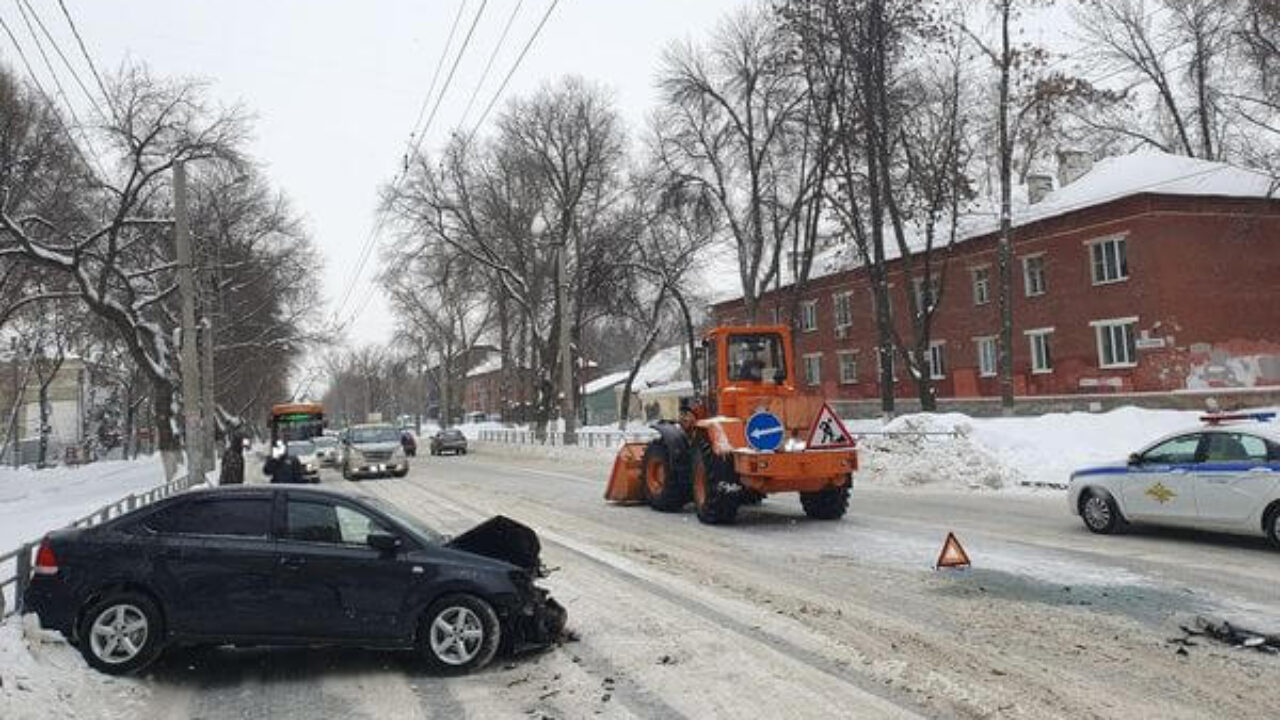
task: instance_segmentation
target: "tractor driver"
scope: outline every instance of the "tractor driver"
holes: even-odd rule
[[[740,343],[738,346],[739,352],[736,377],[737,380],[762,381],[763,377],[764,362],[759,355],[763,347],[756,343]]]

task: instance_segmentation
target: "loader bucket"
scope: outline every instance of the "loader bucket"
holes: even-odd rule
[[[605,500],[627,504],[645,502],[645,496],[642,472],[643,458],[648,442],[627,442],[620,448],[615,460],[605,493]]]

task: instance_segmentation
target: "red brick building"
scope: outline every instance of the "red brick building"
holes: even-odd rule
[[[1104,159],[1095,168],[1073,156],[1060,172],[1058,190],[1016,211],[1013,238],[1014,382],[1018,396],[1067,396],[1280,386],[1280,193],[1273,178],[1228,165],[1154,153]],[[999,396],[996,371],[998,333],[996,232],[990,216],[952,248],[944,271],[933,278],[940,292],[933,326],[930,367],[939,398],[975,398]],[[878,398],[877,339],[869,280],[864,269],[848,262],[805,284],[796,327],[798,378],[838,401]],[[901,338],[911,339],[908,292],[926,292],[923,277],[907,277],[899,261],[890,262],[891,308]],[[729,300],[712,308],[717,324],[744,322],[742,301]],[[791,289],[787,287],[762,299],[760,322],[772,322],[777,306],[791,302]],[[898,369],[897,396],[914,397],[917,391],[904,369]],[[1036,177],[1031,187],[1053,186],[1050,177]]]

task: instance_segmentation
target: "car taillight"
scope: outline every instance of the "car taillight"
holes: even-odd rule
[[[57,558],[48,540],[46,539],[42,541],[37,553],[35,564],[33,571],[34,575],[53,575],[57,574],[59,569]]]

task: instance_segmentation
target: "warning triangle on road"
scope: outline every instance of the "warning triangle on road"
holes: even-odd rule
[[[935,569],[954,567],[967,567],[971,565],[969,557],[953,533],[949,532],[936,562]]]
[[[845,448],[854,447],[855,443],[852,435],[828,404],[824,403],[811,428],[806,444],[806,448],[813,449]]]

